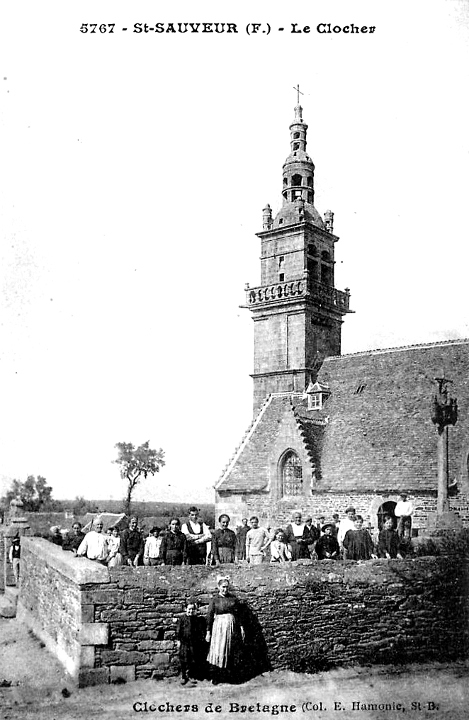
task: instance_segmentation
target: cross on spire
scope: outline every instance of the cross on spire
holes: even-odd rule
[[[299,83],[297,86],[293,88],[297,93],[297,105],[301,104],[300,103],[300,94],[303,95],[304,95],[304,93],[300,91],[299,86],[300,88]]]

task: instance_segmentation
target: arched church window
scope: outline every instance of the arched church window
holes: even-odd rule
[[[322,260],[326,261],[330,261],[330,256],[329,252],[325,251],[322,251],[321,256]]]
[[[316,256],[318,255],[318,251],[315,245],[313,244],[309,244],[308,247],[308,254],[312,256]]]
[[[297,496],[302,494],[303,481],[302,474],[302,467],[301,462],[297,454],[292,451],[289,451],[284,458],[282,469],[282,495]]]
[[[302,184],[302,176],[298,174],[295,174],[292,178],[292,186],[301,186]]]

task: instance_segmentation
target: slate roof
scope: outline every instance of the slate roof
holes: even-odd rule
[[[308,410],[301,396],[288,393],[268,396],[216,486],[218,491],[239,493],[267,491],[271,483],[275,462],[286,447],[293,447],[296,432],[296,448],[303,462],[316,468],[313,491],[350,492],[419,491],[432,491],[436,490],[437,462],[436,452],[437,432],[431,420],[431,403],[436,386],[433,379],[444,374],[453,381],[449,393],[458,398],[459,414],[457,425],[449,429],[450,478],[467,478],[467,454],[469,450],[469,339],[370,351],[326,358],[319,373],[318,381],[329,385],[331,393],[322,410]]]
[[[463,466],[469,445],[469,340],[457,340],[437,343],[379,350],[328,358],[323,363],[318,379],[330,385],[331,395],[325,407],[329,417],[321,453],[321,479],[316,489],[329,490],[381,491],[402,489],[415,490],[436,490],[437,460],[436,454],[437,432],[431,420],[431,403],[436,387],[434,378],[444,374],[454,382],[450,387],[450,394],[458,398],[459,418],[455,427],[449,429],[450,479],[468,472]]]

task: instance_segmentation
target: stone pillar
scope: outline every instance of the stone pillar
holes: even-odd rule
[[[449,508],[447,486],[447,455],[446,448],[448,428],[446,427],[438,427],[437,452],[438,481],[437,492],[437,513],[441,514],[445,512],[449,512]]]

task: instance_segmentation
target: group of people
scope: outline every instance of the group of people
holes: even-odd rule
[[[378,536],[372,537],[371,528],[364,526],[363,516],[356,514],[354,507],[348,507],[342,520],[336,512],[328,523],[322,514],[314,523],[310,516],[304,520],[300,511],[293,512],[292,520],[287,526],[273,529],[260,526],[259,517],[243,518],[236,532],[230,528],[230,516],[223,512],[218,519],[219,527],[212,531],[199,515],[199,510],[194,506],[189,509],[188,519],[183,523],[177,518],[171,518],[165,528],[152,527],[146,538],[139,528],[137,517],[130,518],[128,528],[121,531],[116,527],[110,528],[104,534],[102,520],[97,516],[90,531],[84,535],[79,521],[74,523],[71,532],[64,539],[57,528],[51,528],[50,539],[68,550],[111,567],[122,565],[211,565],[218,566],[244,560],[254,566],[263,562],[280,563],[304,559],[323,560],[366,560],[376,557],[401,558],[410,537],[412,505],[403,492],[395,509],[395,516],[384,515],[381,529]]]
[[[337,514],[331,522],[314,525],[310,517],[303,521],[301,512],[295,512],[291,523],[285,528],[277,528],[270,534],[267,529],[260,528],[257,516],[250,519],[251,528],[247,529],[245,557],[251,564],[260,564],[270,556],[270,563],[280,563],[304,559],[321,560],[367,560],[378,557],[389,558],[401,558],[405,542],[394,527],[394,520],[391,516],[383,517],[383,525],[376,543],[368,529],[364,527],[363,517],[357,514],[354,508],[350,507],[345,510],[345,518],[339,522]]]
[[[198,564],[206,564],[207,543],[211,542],[212,536],[209,528],[199,517],[199,510],[193,506],[189,512],[189,519],[181,526],[179,518],[172,518],[164,529],[152,527],[146,537],[138,527],[138,518],[131,517],[127,528],[121,530],[117,527],[110,527],[105,533],[103,520],[98,516],[94,521],[90,530],[85,534],[79,521],[74,522],[71,530],[64,538],[57,526],[52,526],[49,541],[61,546],[64,550],[73,552],[78,557],[83,556],[109,567],[114,567],[122,565],[139,566]]]

